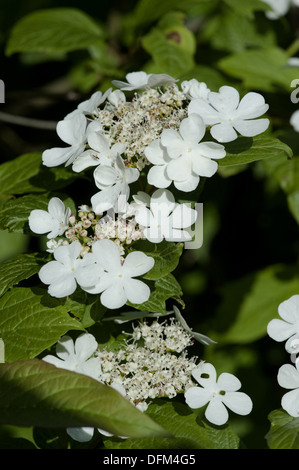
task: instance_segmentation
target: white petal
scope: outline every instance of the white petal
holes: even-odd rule
[[[278,376],[277,379],[280,386],[287,389],[292,389],[299,388],[299,372],[297,368],[290,364],[286,364],[282,366],[281,366],[278,372]]]
[[[76,427],[78,428],[73,427],[69,427],[68,429],[67,427],[67,434],[71,437],[76,441],[81,442],[87,442],[91,440],[94,434],[94,428],[90,427]]]
[[[200,408],[206,405],[211,399],[211,393],[203,388],[197,387],[192,387],[188,388],[184,395],[186,403],[190,408],[195,409]]]
[[[74,347],[74,343],[73,339],[69,336],[68,335],[64,335],[57,343],[56,348],[56,353],[59,358],[65,361],[71,356],[74,356],[75,351]]]
[[[160,166],[155,166],[151,168],[150,169],[147,176],[147,180],[149,184],[154,186],[158,188],[166,188],[170,186],[172,180],[168,177],[167,173],[167,169],[166,165]]]
[[[220,117],[218,112],[208,103],[204,100],[200,98],[192,99],[188,107],[188,115],[190,115],[194,113],[199,115],[200,116],[201,116],[204,121],[205,125],[213,125],[220,122]]]
[[[226,155],[225,147],[223,145],[212,142],[201,142],[196,148],[202,155],[208,158],[219,159],[224,158]]]
[[[141,276],[147,272],[153,267],[154,263],[154,258],[148,256],[144,253],[139,251],[133,251],[126,256],[123,266],[123,270],[125,274],[131,277]]]
[[[51,296],[57,298],[61,298],[66,297],[70,295],[75,292],[77,286],[76,282],[74,278],[71,274],[65,276],[63,283],[59,282],[60,283],[53,283],[48,287],[48,291]]]
[[[164,147],[162,147],[160,139],[155,139],[157,140],[152,141],[145,149],[144,153],[148,160],[153,164],[158,165],[162,165],[168,162],[170,159]]]
[[[185,144],[183,140],[178,132],[172,129],[167,129],[162,132],[161,137],[161,144],[167,148],[167,152],[169,157],[172,158],[176,158],[180,155],[181,155],[184,150],[185,146]]]
[[[105,136],[97,132],[90,132],[88,135],[88,143],[90,147],[94,150],[95,150],[101,154],[105,154],[109,152],[110,148],[109,143]]]
[[[298,419],[299,415],[299,389],[296,389],[286,393],[282,398],[281,403],[282,408],[290,415]]]
[[[205,412],[205,417],[212,423],[216,425],[220,426],[226,423],[228,419],[228,413],[226,408],[220,399],[216,398],[215,398],[210,401],[210,402]]]
[[[127,298],[123,287],[123,283],[121,282],[114,282],[114,284],[112,285],[101,294],[101,303],[105,306],[110,309],[116,309],[122,307],[127,302]]]
[[[153,194],[151,198],[150,207],[154,217],[158,217],[163,219],[169,215],[175,207],[175,199],[173,195],[169,190],[165,189],[157,189]]]
[[[222,86],[217,93],[212,92],[208,94],[208,99],[210,103],[218,112],[230,113],[234,112],[238,108],[240,98],[239,93],[235,88],[228,86]]]
[[[213,391],[217,388],[216,385],[216,370],[214,366],[212,364],[203,362],[205,363],[200,364],[197,368],[192,370],[192,375],[197,382],[203,387]]]
[[[79,153],[75,150],[77,149],[73,147],[61,148],[54,148],[46,150],[43,152],[42,157],[43,164],[48,167],[54,167],[66,162],[67,162],[71,159],[75,159],[76,155],[84,151],[85,146],[82,146]]]
[[[189,114],[189,117],[182,120],[180,127],[180,133],[184,140],[189,143],[195,144],[202,140],[204,136],[206,129],[203,119],[197,114]]]
[[[172,214],[170,219],[171,219],[172,226],[175,228],[185,228],[189,227],[194,224],[197,218],[197,212],[193,209],[189,207],[185,204],[180,204],[175,208]]]
[[[206,177],[210,177],[214,175],[217,171],[218,167],[218,163],[214,161],[199,154],[197,158],[193,158],[192,163],[192,169],[194,173],[200,176]]]
[[[94,178],[96,186],[100,189],[104,189],[107,187],[114,185],[117,179],[117,174],[116,170],[112,167],[105,165],[99,165],[94,171]]]
[[[98,264],[105,270],[109,272],[113,271],[119,271],[121,266],[120,253],[118,248],[116,244],[111,240],[107,239],[103,239],[98,241],[94,243],[92,247],[92,251],[96,257]]]
[[[195,175],[193,172],[189,178],[183,181],[176,181],[174,182],[174,186],[179,190],[185,192],[190,192],[196,189],[199,183],[200,179],[198,175]]]
[[[75,344],[75,350],[78,361],[86,361],[96,350],[98,346],[98,344],[95,339],[93,335],[89,334],[83,333],[76,339]]]
[[[227,373],[221,373],[219,377],[217,383],[218,387],[222,390],[227,391],[234,392],[240,389],[241,387],[241,383],[239,379],[235,376],[233,374]]]
[[[269,336],[273,339],[278,342],[284,341],[292,335],[296,333],[297,331],[296,327],[292,324],[291,324],[279,319],[273,319],[268,323],[267,328],[267,332]]]
[[[133,279],[128,279],[124,284],[124,288],[125,294],[130,302],[134,304],[140,304],[145,302],[149,299],[150,293],[150,289],[147,284],[139,280]]]
[[[72,170],[75,172],[80,172],[87,168],[91,166],[96,166],[100,164],[100,160],[99,156],[95,151],[91,150],[87,150],[84,152],[75,159],[72,166]]]
[[[80,144],[85,140],[85,135],[87,122],[86,117],[82,114],[76,114],[73,118],[69,119],[65,119],[58,122],[56,129],[58,136],[66,143],[72,146]]]
[[[281,318],[286,321],[290,323],[295,323],[299,321],[299,295],[293,295],[288,299],[280,303],[279,307],[278,308],[278,312]]]
[[[254,92],[250,92],[245,95],[241,100],[239,105],[237,115],[239,118],[250,119],[259,117],[267,111],[269,107],[265,102],[264,98],[261,94]]]
[[[229,392],[222,396],[222,400],[225,405],[232,411],[235,413],[243,416],[249,414],[252,410],[253,406],[252,401],[248,395],[242,392]]]
[[[233,128],[231,124],[223,122],[222,123],[214,125],[210,130],[210,132],[213,138],[219,142],[229,142],[235,140],[238,136],[236,132]]]
[[[57,220],[53,220],[52,216],[48,212],[41,210],[36,209],[36,210],[31,211],[28,221],[30,229],[35,233],[40,234],[44,234],[48,232],[57,232],[59,228],[59,224]],[[52,233],[48,238],[53,238]],[[55,238],[57,235],[54,234]]]
[[[270,123],[269,119],[258,119],[256,120],[238,120],[234,121],[234,128],[243,136],[248,137],[252,137],[257,135],[263,132],[269,127],[269,123]]]
[[[184,156],[183,156],[171,161],[167,166],[166,172],[168,177],[172,180],[175,181],[184,181],[190,177],[192,173],[192,160]]]

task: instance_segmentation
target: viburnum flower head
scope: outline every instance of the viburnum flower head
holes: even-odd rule
[[[58,357],[51,355],[46,355],[43,359],[44,361],[52,364],[59,368],[77,372],[91,377],[100,380],[101,372],[101,365],[98,357],[92,357],[97,349],[98,348],[98,344],[94,336],[88,333],[82,333],[75,341],[68,335],[63,336],[57,343],[56,348],[56,354]]]
[[[77,278],[79,270],[84,266],[89,263],[90,257],[88,253],[84,258],[80,258],[82,247],[78,241],[75,241],[70,244],[58,246],[53,253],[55,260],[49,262],[42,267],[39,272],[39,279],[45,284],[49,285],[48,292],[52,297],[61,298],[71,295],[77,289]]]
[[[213,142],[200,142],[204,136],[206,128],[202,118],[196,114],[192,114],[187,118],[183,119],[180,125],[179,131],[172,129],[166,129],[162,132],[160,142],[154,141],[145,149],[145,153],[148,160],[155,166],[149,170],[148,177],[148,182],[159,188],[166,188],[173,182],[175,187],[182,191],[188,192],[194,190],[199,184],[200,176],[210,177],[216,173],[219,164],[212,159],[222,159],[226,154],[224,146]]]
[[[281,402],[282,408],[290,415],[296,418],[299,418],[299,364],[297,360],[295,366],[288,364],[281,366],[278,372],[278,382],[281,387],[292,390],[283,395]]]
[[[186,241],[190,240],[192,238],[188,231],[182,229],[190,227],[196,220],[197,216],[197,212],[185,204],[177,204],[173,195],[168,189],[158,189],[153,194],[150,201],[150,206],[149,210],[145,205],[140,204],[140,208],[137,205],[135,219],[138,224],[146,227],[143,232],[145,237],[150,241],[154,243],[159,243],[164,239],[171,242]]]
[[[248,137],[253,137],[265,131],[269,125],[269,119],[255,119],[265,113],[269,107],[265,102],[263,96],[255,92],[249,92],[240,100],[239,92],[233,87],[229,86],[222,86],[218,93],[214,92],[210,92],[208,96],[208,101],[198,98],[191,101],[188,107],[188,111],[189,115],[195,113],[202,117],[206,126],[211,126],[210,132],[213,138],[219,142],[229,142],[235,140],[238,136],[237,132],[243,136]]]
[[[79,273],[79,282],[81,286],[86,291],[93,294],[101,294],[100,300],[103,305],[110,309],[116,309],[122,307],[128,301],[134,304],[140,304],[148,300],[150,293],[150,288],[142,281],[134,278],[142,275],[149,271],[154,265],[154,259],[139,251],[134,251],[130,253],[122,261],[118,246],[111,240],[103,239],[95,242],[92,246],[92,254],[95,263],[86,265]]]
[[[48,211],[37,209],[32,210],[29,217],[28,221],[30,229],[35,233],[40,234],[44,234],[48,233],[47,237],[51,239],[64,234],[65,231],[69,224],[69,218],[71,214],[70,208],[66,209],[64,204],[58,197],[54,197],[50,199],[48,206]]]
[[[192,371],[192,375],[201,387],[192,387],[188,388],[184,395],[187,404],[190,408],[195,409],[208,405],[205,411],[205,417],[212,423],[218,425],[222,425],[226,423],[229,417],[227,408],[236,413],[242,415],[246,415],[250,413],[252,409],[252,402],[250,398],[247,394],[238,391],[241,386],[239,379],[230,373],[222,373],[217,380],[215,367],[209,363],[201,363],[197,368]]]
[[[138,89],[151,88],[163,86],[177,81],[172,77],[166,74],[148,74],[143,71],[131,72],[126,75],[127,82],[115,80],[111,83],[122,90],[129,90],[127,91]]]
[[[267,332],[269,336],[277,342],[281,342],[287,340],[285,346],[286,349],[290,354],[299,352],[299,295],[293,295],[288,299],[284,301],[279,305],[278,310],[279,315],[282,319],[274,319],[269,322],[267,326]]]

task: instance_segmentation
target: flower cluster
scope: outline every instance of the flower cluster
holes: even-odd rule
[[[45,265],[39,273],[41,281],[48,285],[50,295],[62,297],[72,294],[78,285],[88,292],[101,295],[101,302],[109,308],[119,308],[128,301],[139,305],[149,299],[150,291],[146,283],[132,278],[143,275],[153,267],[154,259],[134,250],[134,242],[144,238],[153,243],[191,241],[189,230],[196,221],[197,212],[186,204],[178,204],[168,187],[173,184],[176,189],[185,193],[196,189],[201,177],[211,177],[216,173],[218,166],[217,160],[225,158],[226,152],[222,143],[234,140],[240,135],[253,136],[265,131],[269,124],[268,119],[255,119],[266,112],[268,107],[262,96],[256,93],[249,93],[241,99],[237,90],[225,85],[216,93],[209,90],[206,84],[195,79],[182,82],[180,89],[175,79],[165,74],[147,74],[141,71],[127,74],[126,81],[112,81],[117,90],[108,89],[105,93],[97,91],[57,124],[57,134],[67,146],[44,150],[42,158],[44,165],[51,167],[63,164],[72,166],[72,170],[77,173],[91,171],[96,191],[87,206],[81,206],[77,215],[71,213],[58,198],[52,198],[47,211],[33,209],[29,218],[29,225],[32,231],[38,234],[48,234],[48,250],[53,254],[54,260]],[[133,194],[130,202],[131,189],[138,180],[150,190]],[[207,131],[216,142],[205,138]],[[133,95],[128,101],[126,93]]]
[[[299,295],[294,295],[282,302],[278,308],[278,312],[281,319],[274,319],[270,321],[267,327],[268,335],[274,340],[279,342],[286,341],[285,346],[286,351],[291,354],[292,362],[296,365],[285,364],[279,368],[277,380],[280,386],[291,391],[284,394],[281,401],[281,405],[284,410],[293,417],[298,418],[299,414],[299,359],[297,356],[299,352]]]

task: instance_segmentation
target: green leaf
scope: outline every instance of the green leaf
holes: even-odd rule
[[[161,313],[166,314],[167,312],[166,306],[165,304],[166,300],[171,299],[171,298],[177,301],[183,305],[181,298],[183,294],[181,287],[172,274],[169,274],[164,277],[155,281],[154,286],[151,290],[151,294],[148,301],[141,304],[132,304],[129,302],[126,304],[133,307],[138,310],[145,311]]]
[[[167,242],[163,240],[160,244],[155,244],[145,241],[143,241],[135,245],[134,248],[142,251],[147,255],[154,258],[155,262],[154,266],[149,272],[144,275],[144,279],[153,280],[157,280],[165,276],[174,270],[178,266],[179,260],[182,254],[184,245],[181,243],[173,243]]]
[[[97,322],[101,320],[107,309],[101,304],[99,295],[89,294],[78,288],[71,296],[67,297],[64,305],[70,313],[79,318],[81,323],[84,328],[88,328]]]
[[[105,447],[112,449],[237,449],[239,446],[239,438],[233,433],[229,427],[218,429],[208,425],[201,423],[196,413],[191,411],[186,405],[175,402],[167,402],[162,400],[157,404],[150,405],[147,412],[154,420],[174,435],[174,439],[157,439],[153,438],[149,439],[129,439],[125,441],[119,442],[111,440],[105,440]]]
[[[234,77],[243,81],[243,85],[248,89],[257,89],[271,92],[275,91],[279,88],[285,89],[289,94],[291,82],[298,77],[298,67],[288,67],[288,57],[285,51],[277,47],[266,47],[264,48],[248,50],[238,53],[226,56],[218,62],[218,67],[230,76]]]
[[[266,437],[267,443],[270,449],[299,449],[299,418],[295,418],[291,416],[283,410],[273,410],[269,415],[269,419],[271,423],[271,427],[270,430],[265,437]]]
[[[35,11],[25,16],[18,21],[13,28],[6,49],[6,54],[10,55],[17,52],[40,52],[52,54],[58,52],[68,52],[87,48],[103,36],[103,28],[85,13],[75,8],[53,8]]]
[[[193,57],[193,47],[188,46],[191,50],[186,51],[186,43],[191,43],[190,38],[183,42],[183,48],[180,43],[182,35],[182,27],[176,27],[166,32],[158,28],[153,28],[147,35],[142,38],[142,46],[152,58],[155,70],[163,70],[163,72],[169,74],[174,77],[178,77],[184,73],[192,69],[195,65]]]
[[[268,322],[274,318],[278,318],[278,307],[281,302],[298,293],[299,277],[299,271],[297,267],[284,265],[273,265],[255,273],[247,275],[245,277],[229,283],[222,288],[222,300],[217,311],[217,315],[215,321],[217,325],[215,329],[219,332],[222,328],[223,332],[218,334],[215,332],[209,334],[213,339],[222,343],[246,343],[254,341],[261,338],[266,334]]]
[[[270,9],[268,5],[262,1],[260,0],[242,0],[242,3],[238,0],[224,0],[225,3],[232,9],[240,14],[252,19],[254,18],[254,12],[257,11],[266,11]]]
[[[13,160],[3,163],[0,167],[0,197],[7,195],[18,195],[33,192],[40,192],[48,190],[54,191],[66,186],[75,180],[78,176],[68,168],[48,168],[42,165],[41,157],[41,153],[29,153],[20,156]]]
[[[5,362],[11,362],[20,360],[33,358],[58,341],[62,335],[71,330],[83,330],[82,326],[77,320],[70,317],[66,308],[58,300],[51,297],[42,289],[35,289],[15,287],[2,296],[0,300],[0,336],[3,340],[5,345]]]
[[[265,134],[266,135],[259,135],[252,138],[246,137],[240,137],[236,140],[225,145],[226,153],[226,157],[217,161],[220,168],[231,166],[247,164],[256,161],[276,157],[291,158],[293,153],[290,147],[278,139]]]
[[[156,436],[169,436],[169,432],[165,431],[162,427],[136,408],[116,391],[87,376],[58,368],[45,362],[34,359],[26,361],[18,361],[12,364],[5,364],[0,366],[0,423],[21,426],[36,426],[54,428],[79,427],[86,426],[103,428],[112,433],[121,435],[137,437]]]
[[[280,188],[283,190],[287,197],[288,208],[298,224],[299,224],[299,189],[298,191],[299,183],[299,157],[297,156],[290,160],[286,160],[281,157],[278,157],[272,160],[263,162],[265,168],[270,178],[274,178],[279,184]]]
[[[7,290],[16,285],[21,281],[29,278],[38,272],[44,263],[44,259],[42,257],[39,253],[32,253],[30,254],[21,254],[14,257],[0,264],[0,296],[2,296]]]

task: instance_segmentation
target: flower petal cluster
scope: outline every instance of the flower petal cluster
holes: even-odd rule
[[[98,344],[95,339],[94,336],[88,333],[82,333],[75,341],[68,335],[63,336],[56,344],[56,354],[58,357],[51,355],[46,355],[43,359],[44,361],[52,364],[59,368],[61,368],[72,371],[89,376],[97,380],[101,381],[101,365],[98,357],[94,356],[94,354],[98,348]]]
[[[185,399],[188,406],[193,409],[200,408],[208,404],[205,413],[205,417],[212,423],[218,425],[222,425],[226,423],[229,418],[227,408],[236,413],[242,415],[246,415],[250,413],[252,409],[252,402],[250,398],[247,394],[238,391],[241,386],[239,379],[232,374],[228,373],[221,373],[217,380],[215,367],[209,363],[202,363],[197,368],[192,371],[192,375],[201,387],[190,387],[185,393]]]
[[[85,264],[88,259],[87,257],[84,259],[80,258],[81,250],[82,249],[81,245],[77,240],[72,243],[67,245],[58,246],[53,253],[55,260],[49,262],[42,267],[39,272],[39,278],[44,284],[49,285],[48,292],[52,297],[61,298],[71,295],[77,289],[77,275],[80,270]]]
[[[183,119],[180,125],[179,131],[171,129],[167,129],[162,132],[160,140],[152,142],[145,150],[146,157],[155,166],[149,170],[148,177],[148,182],[159,188],[166,188],[173,182],[176,188],[182,191],[187,192],[194,190],[199,184],[200,176],[210,177],[216,173],[219,164],[212,159],[220,159],[225,157],[226,153],[222,145],[212,142],[200,142],[204,136],[206,128],[203,119],[196,114],[192,114],[187,118]]]
[[[287,340],[285,346],[286,350],[291,354],[293,353],[295,354],[299,352],[299,295],[293,295],[288,299],[284,301],[279,305],[278,310],[279,315],[282,319],[274,319],[269,322],[267,326],[267,332],[269,336],[277,342],[281,342]]]
[[[166,74],[148,74],[143,71],[137,72],[131,72],[126,75],[127,82],[117,80],[113,80],[111,83],[122,90],[132,91],[138,89],[151,88],[163,86],[177,81],[172,77]]]
[[[211,126],[210,132],[213,138],[219,142],[229,142],[235,140],[238,136],[237,132],[243,136],[252,137],[264,132],[269,127],[269,119],[254,119],[259,117],[267,111],[269,107],[265,102],[263,96],[255,92],[249,92],[240,100],[239,92],[234,88],[230,86],[222,86],[217,93],[211,91],[208,95],[208,102],[200,97],[191,101],[188,107],[188,111],[189,115],[195,113],[202,117],[206,126]]]
[[[108,308],[113,309],[120,308],[128,301],[136,304],[140,304],[148,300],[150,293],[150,288],[143,281],[134,278],[144,274],[150,270],[154,264],[154,259],[146,255],[142,252],[134,251],[130,253],[122,260],[117,245],[111,240],[104,239],[98,241],[93,244],[91,258],[95,263],[88,264],[79,271],[79,283],[84,290],[90,293],[97,294],[101,293],[101,303]]]
[[[64,204],[58,197],[54,197],[49,200],[48,206],[48,211],[36,209],[31,211],[28,221],[30,229],[35,233],[40,234],[44,234],[48,233],[47,237],[51,239],[63,234],[67,228],[69,224],[69,217],[71,216],[71,212],[70,207],[66,209]]]
[[[146,227],[143,232],[145,237],[150,241],[154,243],[159,243],[164,239],[171,242],[178,242],[187,241],[192,238],[188,231],[182,229],[184,229],[192,226],[196,220],[197,216],[197,212],[189,207],[185,204],[177,204],[173,195],[169,190],[163,189],[158,189],[153,194],[150,201],[150,206],[149,210],[145,205],[140,205],[140,207],[137,211],[135,219],[139,225]]]
[[[299,364],[297,359],[295,366],[289,364],[285,364],[281,366],[278,372],[278,382],[281,387],[292,390],[283,395],[281,402],[282,407],[286,412],[297,419],[299,416]]]
[[[187,99],[192,99],[199,98],[207,101],[210,90],[207,86],[205,82],[200,82],[196,79],[192,79],[187,81],[187,80],[182,82],[181,85],[182,90],[185,95]]]

